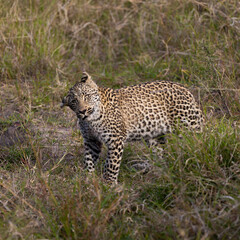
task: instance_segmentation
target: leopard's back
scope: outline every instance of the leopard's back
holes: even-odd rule
[[[149,83],[145,83],[116,90],[116,92],[119,96],[118,105],[120,106],[122,115],[128,132],[127,140],[137,140],[143,138],[153,138],[171,132],[176,126],[176,124],[181,123],[191,129],[201,129],[204,120],[202,113],[192,94],[184,87],[176,83],[165,81],[156,81]]]

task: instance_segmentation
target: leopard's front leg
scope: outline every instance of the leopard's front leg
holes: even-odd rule
[[[104,166],[104,172],[103,176],[106,181],[111,182],[117,182],[117,178],[119,173],[120,164],[122,157],[124,144],[124,140],[122,137],[118,137],[115,139],[110,141],[107,145],[108,150],[107,159]]]
[[[95,165],[97,162],[99,158],[100,153],[101,151],[102,143],[96,139],[93,140],[85,139],[84,144],[85,149],[84,160],[84,166],[89,172],[93,172],[95,169]]]

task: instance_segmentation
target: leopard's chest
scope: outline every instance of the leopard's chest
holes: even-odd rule
[[[84,123],[78,125],[80,125],[81,132],[84,138],[95,138],[104,143],[106,143],[110,140],[113,135],[113,130],[111,121],[105,119],[104,116],[101,116],[100,118],[94,121],[84,121]]]

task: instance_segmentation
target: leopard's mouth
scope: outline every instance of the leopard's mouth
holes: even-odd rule
[[[81,113],[77,113],[77,117],[80,119],[85,120],[88,116],[88,115]]]

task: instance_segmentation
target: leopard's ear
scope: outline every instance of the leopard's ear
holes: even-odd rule
[[[89,78],[90,81],[91,77],[87,72],[84,72],[82,73],[81,82],[85,83]]]
[[[96,89],[98,88],[97,84],[93,81],[91,76],[86,72],[83,72],[81,79],[81,83],[85,83],[92,88]]]

